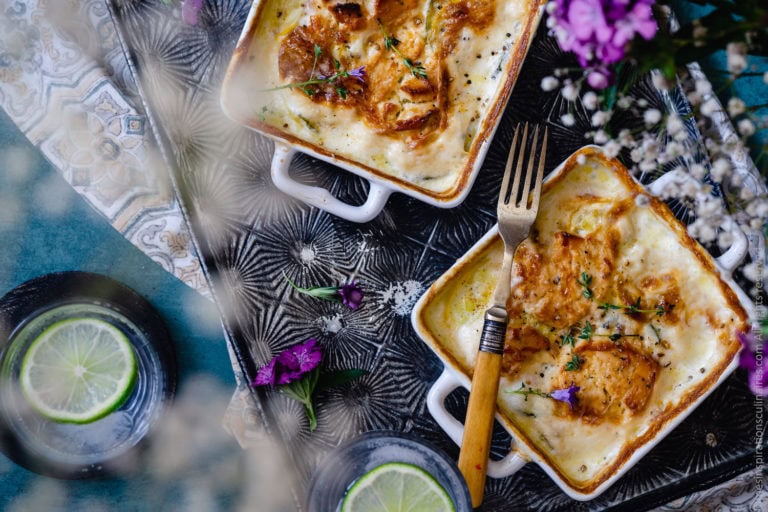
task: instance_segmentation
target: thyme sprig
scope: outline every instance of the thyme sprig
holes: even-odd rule
[[[513,394],[520,394],[525,396],[527,401],[528,395],[533,395],[545,398],[548,398],[567,403],[572,410],[579,400],[576,394],[581,388],[572,383],[570,384],[568,388],[554,390],[548,393],[521,383],[521,388],[509,392]]]
[[[621,332],[609,333],[601,333],[595,332],[595,328],[588,320],[583,327],[579,328],[578,325],[572,327],[565,335],[561,336],[561,346],[569,344],[574,347],[577,339],[591,341],[593,337],[605,337],[614,342],[624,337],[639,337],[641,334],[626,334]],[[576,337],[575,338],[573,333],[574,329],[580,329]]]
[[[333,61],[336,71],[332,74],[328,76],[320,75],[315,74],[319,57],[323,54],[320,45],[314,44],[314,59],[312,68],[309,79],[301,82],[290,83],[272,88],[259,90],[259,92],[270,92],[285,89],[292,89],[297,88],[310,97],[314,96],[317,92],[315,85],[326,84],[332,85],[337,94],[343,99],[347,99],[348,89],[338,84],[339,80],[347,78],[354,78],[363,84],[365,81],[365,65],[351,70],[343,69],[339,61],[335,58]]]
[[[591,285],[593,280],[592,276],[586,272],[582,271],[580,278],[576,281],[583,287],[582,294],[586,299],[592,299],[594,295]]]
[[[565,371],[574,371],[580,369],[581,365],[584,361],[576,354],[572,354],[571,360],[565,364]]]
[[[638,297],[634,304],[626,305],[621,305],[605,302],[598,306],[598,309],[605,310],[623,310],[624,314],[630,315],[638,313],[653,313],[658,316],[663,316],[666,311],[662,304],[653,309],[643,309],[641,306],[641,299]]]
[[[388,34],[380,18],[377,18],[377,22],[384,37],[385,50],[392,51],[400,57],[406,67],[413,76],[417,78],[422,78],[426,79],[428,75],[424,66],[420,62],[416,62],[404,56],[398,48],[400,41],[393,36]]]
[[[625,314],[630,315],[638,313],[653,313],[658,316],[663,316],[666,312],[664,306],[660,305],[653,309],[643,309],[641,306],[641,300],[639,296],[634,304],[627,305],[623,305],[604,302],[599,305],[597,309],[606,310],[622,310]],[[591,287],[593,281],[593,277],[583,270],[577,280],[578,284],[583,288],[582,295],[591,301],[594,297],[594,293]]]

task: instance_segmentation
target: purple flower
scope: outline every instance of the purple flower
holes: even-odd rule
[[[364,83],[365,83],[366,74],[364,70],[365,66],[361,66],[359,67],[348,71],[349,76],[354,78],[358,80],[359,82]]]
[[[191,25],[196,25],[199,20],[199,12],[202,8],[203,4],[203,0],[183,0],[181,7],[181,13],[182,19],[186,24]]]
[[[322,351],[316,339],[311,338],[305,342],[286,349],[277,356],[277,360],[284,371],[283,375],[288,379],[287,382],[277,382],[281,384],[290,382],[298,379],[318,366],[322,358]]]
[[[253,383],[254,386],[261,386],[266,385],[273,386],[275,383],[275,374],[277,358],[272,358],[266,365],[259,369]]]
[[[564,51],[572,51],[576,56],[581,66],[585,68],[600,68],[620,61],[624,56],[627,46],[638,35],[646,40],[652,38],[658,29],[651,7],[656,0],[554,0],[550,23],[551,31]],[[596,88],[605,88],[608,84],[594,75],[589,83]],[[609,74],[602,72],[603,78],[611,78]]]
[[[573,383],[566,389],[555,390],[549,393],[549,397],[555,400],[561,401],[569,404],[570,408],[573,409],[578,399],[576,394],[580,389],[580,387],[575,385]]]
[[[355,309],[360,306],[364,295],[362,289],[355,285],[354,281],[350,283],[343,285],[339,288],[338,293],[341,298],[343,304],[347,306],[351,309]]]
[[[317,287],[303,288],[298,286],[289,278],[284,273],[283,275],[288,282],[297,292],[325,300],[340,301],[345,305],[352,309],[356,309],[361,303],[364,295],[362,289],[353,282],[337,287]]]
[[[272,386],[289,384],[302,378],[317,367],[322,359],[322,350],[316,339],[312,338],[305,342],[290,347],[272,358],[266,365],[259,369],[252,385],[257,386],[267,385]]]
[[[742,345],[742,350],[739,356],[739,365],[748,372],[748,383],[752,393],[759,396],[768,396],[768,371],[764,362],[764,356],[765,352],[768,347],[768,339],[760,339],[756,332],[753,331],[749,333],[738,332],[737,336]]]

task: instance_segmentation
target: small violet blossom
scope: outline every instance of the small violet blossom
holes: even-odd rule
[[[567,403],[572,410],[574,408],[577,401],[576,393],[580,391],[580,387],[575,385],[572,383],[568,388],[564,389],[555,390],[549,393],[549,397],[555,400],[561,401]]]
[[[315,391],[332,386],[337,386],[363,375],[368,372],[359,369],[339,370],[329,372],[325,371],[321,379],[321,364],[323,357],[323,350],[316,339],[311,338],[306,341],[292,346],[284,350],[272,358],[269,362],[259,369],[251,385],[255,387],[267,386],[275,388],[282,394],[295,400],[303,405],[309,424],[309,431],[314,431],[317,426],[317,416],[315,411],[314,396]]]
[[[572,410],[578,401],[577,392],[580,391],[580,387],[571,383],[568,388],[562,389],[558,389],[548,393],[534,388],[526,388],[524,382],[519,389],[512,391],[513,394],[519,394],[524,395],[526,398],[530,395],[534,395],[567,403]]]
[[[566,51],[572,51],[576,56],[581,66],[591,70],[587,75],[588,83],[593,87],[599,89],[609,86],[612,75],[607,66],[617,63],[624,57],[627,46],[637,35],[649,41],[656,33],[658,28],[651,9],[656,0],[551,0],[551,5],[548,9],[552,18],[549,25],[561,48]]]
[[[254,387],[267,385],[271,386],[288,384],[300,379],[319,365],[322,359],[322,351],[316,339],[311,338],[305,342],[290,347],[274,357],[258,371],[253,383]]]
[[[196,25],[199,20],[199,12],[203,6],[203,0],[182,0],[181,9],[181,13],[182,19],[186,24],[191,25]]]
[[[356,79],[361,83],[365,83],[366,74],[365,71],[364,66],[360,66],[360,67],[350,70],[347,72],[349,76]]]
[[[287,376],[288,382],[299,379],[305,374],[311,371],[319,365],[322,359],[322,351],[316,339],[311,338],[305,342],[291,347],[280,353],[277,357],[277,361],[284,370],[284,375]]]
[[[359,307],[363,299],[364,295],[362,289],[357,286],[356,286],[354,282],[343,285],[338,289],[338,293],[341,298],[343,304],[347,306],[351,309],[355,309]]]
[[[751,392],[758,396],[768,396],[768,368],[765,367],[763,356],[768,348],[768,337],[761,339],[757,332],[752,332],[748,333],[738,332],[737,336],[743,347],[739,357],[739,365],[748,372],[748,382]]]
[[[317,287],[303,288],[298,286],[284,274],[285,278],[294,289],[300,293],[321,299],[341,302],[351,309],[357,309],[361,304],[364,297],[364,291],[353,282],[336,287]]]
[[[319,366],[323,356],[321,348],[316,339],[312,338],[305,342],[292,346],[275,356],[264,366],[257,373],[252,383],[253,386],[279,386],[280,392],[301,403],[304,407],[309,423],[310,432],[317,427],[317,420],[313,400],[313,395],[319,379]]]

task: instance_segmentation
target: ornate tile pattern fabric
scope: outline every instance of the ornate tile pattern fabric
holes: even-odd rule
[[[105,3],[99,0],[76,1],[70,0],[0,0],[0,105],[27,136],[61,172],[66,180],[119,231],[167,270],[203,293],[208,293],[181,211],[170,186],[167,171],[152,142],[145,114],[130,100],[136,97],[132,79]]]

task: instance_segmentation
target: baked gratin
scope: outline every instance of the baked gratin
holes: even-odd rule
[[[521,0],[258,0],[231,62],[222,94],[224,111],[231,117],[269,135],[345,163],[438,200],[450,199],[468,187],[501,115],[528,48],[540,14],[539,1]]]
[[[649,195],[617,161],[605,158],[597,149],[587,148],[564,164],[563,171],[544,184],[538,218],[528,237],[516,251],[512,282],[513,290],[507,306],[510,316],[504,352],[498,406],[507,427],[521,444],[520,452],[537,454],[568,486],[588,495],[618,471],[632,455],[719,381],[731,364],[740,347],[736,333],[747,328],[747,314],[732,289],[721,279],[709,254],[693,240],[664,203]],[[417,322],[427,342],[445,362],[471,377],[485,311],[501,264],[503,244],[497,235],[448,272],[429,291]],[[564,389],[573,392],[573,403],[566,402]]]

